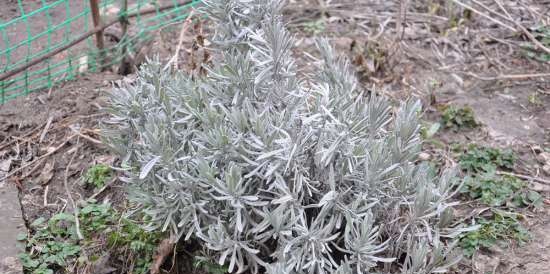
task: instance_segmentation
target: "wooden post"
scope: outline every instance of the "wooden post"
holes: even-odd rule
[[[125,37],[127,33],[128,25],[128,16],[127,12],[128,6],[128,0],[120,0],[122,1],[121,6],[121,14],[122,12],[125,16],[121,20],[122,37]]]
[[[94,28],[98,28],[102,25],[100,13],[99,8],[99,0],[89,0],[92,16],[94,27]],[[96,45],[99,51],[99,61],[100,65],[103,65],[104,58],[104,40],[103,29],[100,29],[102,30],[96,32],[95,37],[96,35]]]
[[[128,0],[121,0],[121,12],[122,16],[120,18],[120,23],[122,32],[121,34],[121,38],[119,42],[122,46],[122,56],[118,70],[118,74],[125,75],[130,74],[133,66],[129,59],[127,55],[127,33],[129,21],[127,16],[128,6]]]

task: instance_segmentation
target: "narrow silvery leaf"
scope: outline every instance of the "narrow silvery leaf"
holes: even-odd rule
[[[157,156],[153,158],[142,167],[140,171],[139,177],[140,179],[144,179],[149,173],[154,166],[161,158],[160,156]]]

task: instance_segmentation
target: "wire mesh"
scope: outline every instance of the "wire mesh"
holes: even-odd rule
[[[0,82],[0,104],[37,90],[49,89],[60,82],[74,79],[78,75],[90,72],[96,72],[104,68],[120,63],[126,52],[136,52],[136,46],[150,39],[153,31],[185,19],[190,8],[200,2],[199,0],[192,1],[172,0],[127,0],[127,10],[122,9],[125,0],[103,0],[99,2],[103,20],[114,19],[118,18],[129,22],[131,31],[127,32],[118,42],[105,47],[101,52],[96,48],[93,35],[83,41],[28,68]],[[3,22],[5,17],[0,19],[0,64],[0,75],[23,66],[36,59],[50,54],[55,51],[72,44],[85,33],[94,29],[89,1],[79,0],[41,0],[36,7],[29,4],[37,2],[31,1],[17,0],[15,15]],[[154,10],[146,15],[139,14],[145,10]],[[127,19],[130,14],[135,15],[131,20]],[[168,9],[162,8],[170,5]]]

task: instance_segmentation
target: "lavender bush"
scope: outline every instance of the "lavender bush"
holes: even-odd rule
[[[174,240],[195,239],[202,243],[206,253],[233,272],[285,274],[318,273],[354,274],[359,273],[442,273],[461,259],[454,251],[456,237],[466,229],[451,226],[454,203],[449,200],[458,186],[452,171],[444,171],[438,178],[432,175],[427,165],[415,163],[421,144],[419,133],[420,102],[411,100],[394,109],[387,100],[372,93],[367,94],[360,88],[347,60],[336,55],[326,40],[318,41],[321,60],[316,69],[317,75],[303,79],[297,76],[296,64],[291,51],[294,42],[281,20],[281,0],[207,0],[204,10],[216,24],[212,40],[217,58],[205,77],[195,78],[152,61],[142,67],[135,84],[122,87],[112,92],[109,109],[112,116],[106,121],[105,140],[121,157],[128,172],[124,180],[131,189],[131,199],[147,217],[150,229],[170,232]]]

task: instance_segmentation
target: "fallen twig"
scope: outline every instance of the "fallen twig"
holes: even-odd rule
[[[497,174],[502,175],[514,176],[515,177],[526,180],[530,180],[535,181],[546,184],[550,184],[550,180],[543,179],[538,177],[534,177],[526,175],[509,172],[499,171],[497,171]]]
[[[457,0],[450,0],[452,1],[458,5],[470,10],[475,13],[489,20],[510,30],[515,32],[517,30],[516,29],[492,17],[472,7]]]
[[[165,68],[168,68],[173,62],[174,69],[176,70],[178,69],[178,65],[179,53],[183,44],[183,40],[185,36],[185,33],[192,21],[192,18],[194,11],[193,9],[189,14],[184,22],[180,31],[178,42],[178,43],[176,47],[175,52],[171,59],[166,63]]]
[[[45,125],[43,130],[40,136],[39,143],[42,143],[46,135],[49,130],[51,124],[53,120],[53,116],[50,116],[47,121],[46,125]]]
[[[467,75],[477,79],[486,81],[503,80],[517,80],[533,78],[543,78],[550,77],[550,73],[541,73],[521,74],[517,74],[503,75],[503,74],[495,76],[480,76],[476,74],[469,72],[461,72]]]
[[[101,141],[84,134],[80,132],[81,131],[74,128],[75,127],[70,126],[71,131],[77,135],[93,143],[99,144],[103,144],[102,143]]]
[[[106,184],[100,189],[95,193],[88,198],[88,200],[90,200],[94,199],[105,190],[109,187],[116,181],[116,177],[114,178]]]
[[[69,170],[72,163],[76,155],[77,155],[78,148],[77,146],[75,151],[74,151],[72,156],[65,169],[64,178],[64,187],[67,194],[68,198],[71,203],[73,207],[73,210],[75,221],[76,232],[79,239],[79,240],[83,240],[84,238],[80,230],[80,224],[78,216],[79,216],[79,210],[72,196],[68,187],[68,182]]]
[[[48,197],[49,189],[49,185],[46,185],[43,196],[43,203],[44,207],[53,206],[58,204],[52,203],[48,203]]]
[[[493,0],[506,15],[507,16],[509,21],[511,22],[524,33],[531,42],[538,48],[542,50],[548,54],[550,54],[550,49],[548,48],[535,38],[532,33],[528,31],[525,27],[515,20],[510,14],[498,0]]]
[[[44,161],[46,159],[44,159],[39,163],[37,164],[30,170],[25,174],[21,174],[23,175],[18,179],[22,180],[34,173],[35,170],[39,168]]]

